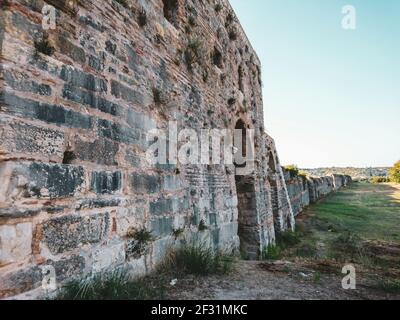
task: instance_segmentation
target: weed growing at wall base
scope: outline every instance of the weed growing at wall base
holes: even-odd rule
[[[161,268],[165,272],[171,272],[181,274],[191,274],[201,276],[213,274],[226,274],[232,271],[234,266],[235,260],[235,255],[222,252],[217,252],[211,248],[204,246],[206,245],[194,244],[192,245],[187,245],[179,249],[170,252],[167,257]]]
[[[127,272],[122,270],[109,273],[104,273],[93,275],[83,279],[70,281],[61,289],[59,295],[55,298],[58,300],[150,300],[163,299],[165,294],[165,288],[160,282],[156,285],[147,279],[132,281]]]

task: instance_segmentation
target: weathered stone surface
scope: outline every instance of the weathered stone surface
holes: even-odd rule
[[[84,161],[92,162],[100,165],[113,166],[118,164],[116,157],[119,147],[118,143],[112,141],[108,141],[104,139],[98,139],[92,142],[84,141],[77,137],[75,144],[74,152],[78,158]]]
[[[76,62],[83,64],[86,62],[86,56],[85,51],[81,48],[75,45],[65,37],[63,35],[59,35],[56,40],[57,45],[60,51],[69,57]]]
[[[29,180],[27,187],[27,196],[42,198],[42,197],[57,198],[71,197],[83,186],[84,180],[84,169],[81,167],[77,167],[65,165],[50,165],[37,163],[33,163],[26,168],[22,168],[22,170],[26,170],[26,175]]]
[[[111,194],[120,190],[122,185],[122,176],[121,172],[117,171],[118,172],[92,172],[91,183],[91,191],[92,191],[98,194]]]
[[[130,175],[130,184],[131,188],[134,193],[145,193],[147,194],[160,192],[161,188],[161,180],[159,176],[150,175],[146,174],[134,173]]]
[[[99,97],[92,92],[89,92],[70,85],[66,83],[63,88],[62,96],[64,99],[72,101],[76,103],[86,105],[92,108],[108,114],[114,115],[114,116],[123,114],[123,109],[117,104],[111,102],[101,97]]]
[[[189,203],[188,199],[184,198],[175,198],[173,199],[159,199],[150,203],[150,213],[153,215],[159,215],[176,213],[184,211],[188,209],[189,209]]]
[[[42,278],[42,271],[39,266],[33,265],[35,266],[29,266],[25,268],[21,269],[17,269],[6,273],[0,273],[0,298],[3,298],[15,295],[38,288],[41,284]]]
[[[14,225],[0,225],[0,266],[8,264],[22,261],[30,256],[32,249],[31,250],[32,236],[32,223],[22,223]]]
[[[128,144],[132,144],[141,145],[143,141],[143,137],[141,134],[141,132],[136,129],[121,125],[107,120],[99,119],[98,124],[99,136],[113,140],[117,142],[122,142]]]
[[[30,80],[28,75],[20,73],[16,73],[14,74],[7,70],[5,70],[3,74],[4,74],[4,78],[7,85],[8,85],[15,90],[20,91],[26,92],[30,92],[35,94],[47,96],[51,96],[52,90],[50,86],[46,84],[40,84],[34,81]]]
[[[115,242],[117,243],[112,243],[105,247],[101,247],[94,251],[93,256],[93,272],[97,273],[102,271],[109,270],[113,267],[117,267],[119,265],[123,264],[125,260],[125,244],[122,242]]]
[[[152,233],[155,237],[160,238],[170,235],[172,235],[173,229],[173,218],[171,217],[162,217],[151,221],[150,226],[151,224],[150,230],[151,228]]]
[[[0,119],[0,125],[2,129],[0,131],[0,148],[3,152],[7,152],[7,156],[13,156],[14,153],[21,153],[39,156],[53,157],[52,156],[62,157],[64,150],[64,146],[65,136],[63,132],[29,124],[22,122],[15,122],[10,119]]]
[[[56,276],[56,282],[59,286],[63,282],[79,275],[84,271],[85,265],[85,260],[82,256],[72,255],[71,257],[57,261],[48,260],[45,264],[39,266],[35,265],[30,265],[24,268],[17,269],[6,273],[0,273],[0,298],[16,295],[41,287],[44,275],[43,269],[49,266],[54,268]]]
[[[284,171],[288,192],[291,202],[293,211],[295,216],[302,212],[304,208],[308,206],[311,203],[315,203],[323,197],[336,190],[338,190],[347,185],[351,182],[351,177],[343,175],[337,175],[322,177],[309,177],[293,175],[288,171]]]
[[[71,257],[62,259],[57,261],[48,260],[45,264],[54,267],[56,275],[56,280],[59,285],[66,280],[71,280],[72,277],[76,277],[80,275],[84,271],[86,264],[85,257],[77,255],[72,255]]]
[[[201,1],[171,1],[164,11],[161,1],[146,0],[147,24],[142,26],[137,16],[143,8],[144,1],[131,0],[126,7],[115,1],[76,1],[72,7],[67,0],[47,0],[57,11],[57,31],[44,32],[41,23],[43,1],[14,0],[1,11],[0,48],[2,74],[0,90],[0,232],[1,264],[8,264],[0,269],[0,296],[11,295],[37,287],[41,281],[41,268],[31,262],[54,265],[58,282],[78,275],[122,265],[129,267],[133,274],[144,274],[151,271],[175,242],[171,230],[181,228],[194,241],[203,240],[212,247],[235,251],[241,243],[249,258],[260,258],[264,250],[275,241],[275,232],[295,228],[294,216],[307,202],[307,195],[312,202],[348,183],[348,179],[337,177],[308,179],[307,183],[294,179],[286,182],[273,139],[265,133],[261,81],[260,63],[227,0],[221,0],[221,8],[217,13],[214,2]],[[151,143],[165,141],[172,152],[175,132],[166,132],[176,124],[179,130],[190,129],[197,133],[202,129],[254,129],[255,160],[246,162],[247,172],[241,166],[218,164],[151,163],[145,153]],[[126,250],[132,240],[128,233],[145,228],[153,232],[156,239],[131,256]],[[166,133],[165,137],[147,139],[148,132],[157,128]],[[33,235],[24,226],[21,238],[16,228],[21,223],[34,229]],[[207,231],[200,231],[200,224],[206,224]],[[202,155],[210,148],[201,146]],[[233,40],[231,30],[237,30]]]
[[[89,129],[93,127],[93,122],[92,118],[77,112],[70,110],[58,105],[53,105],[19,97],[8,93],[3,92],[0,98],[0,110],[9,114],[12,115],[23,118],[29,118],[59,125],[63,125],[75,128]]]
[[[52,254],[59,254],[78,248],[80,245],[98,243],[107,237],[110,229],[110,218],[108,213],[103,214],[97,214],[86,217],[71,215],[58,218],[54,218],[49,220],[43,224],[43,244],[48,247]]]
[[[111,85],[111,93],[117,98],[121,98],[129,102],[139,105],[143,105],[145,102],[145,97],[139,92],[131,89],[118,82],[112,80]]]
[[[88,74],[69,66],[64,65],[61,70],[60,78],[72,86],[86,89],[87,90],[97,92],[107,92],[107,81],[96,77],[91,74]]]

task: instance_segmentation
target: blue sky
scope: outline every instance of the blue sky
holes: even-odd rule
[[[282,164],[296,164],[302,167],[343,166],[390,166],[400,158],[400,0],[350,0],[346,1],[332,0],[230,0],[238,17],[262,63],[265,119],[267,130],[275,139]],[[346,5],[354,5],[357,15],[356,30],[342,30],[342,7]]]

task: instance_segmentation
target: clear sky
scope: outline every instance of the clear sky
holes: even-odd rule
[[[275,139],[282,164],[296,164],[304,168],[332,166],[390,166],[400,159],[400,0],[230,0],[238,17],[262,63],[265,119],[267,130]],[[356,29],[351,31],[342,29],[342,8],[346,5],[354,5],[357,15]]]

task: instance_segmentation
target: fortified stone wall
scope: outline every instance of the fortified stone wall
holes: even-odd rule
[[[308,177],[294,174],[290,171],[284,170],[287,187],[294,215],[295,217],[302,212],[304,208],[305,208],[311,204],[316,202],[331,193],[349,185],[352,180],[350,176],[342,175],[337,175],[322,177]]]
[[[10,296],[41,287],[43,269],[54,267],[58,283],[74,277],[124,266],[136,276],[152,270],[170,248],[195,239],[222,250],[240,250],[251,259],[259,258],[268,245],[275,242],[275,230],[283,231],[294,227],[294,219],[283,175],[273,140],[265,134],[261,85],[260,63],[227,1],[139,0],[72,1],[62,0],[9,0],[1,2],[0,23],[1,76],[0,83],[0,297]],[[155,140],[147,137],[152,129],[168,130],[171,122],[175,122],[178,129],[191,129],[198,133],[204,128],[253,130],[255,143],[254,169],[243,176],[240,168],[226,164],[190,165],[175,163],[173,158],[166,164],[155,165],[149,162],[146,151]],[[55,7],[56,29],[43,30],[43,7],[49,4]],[[153,241],[142,243],[134,236],[139,231],[152,233]],[[165,138],[169,146],[173,145],[174,133]]]

